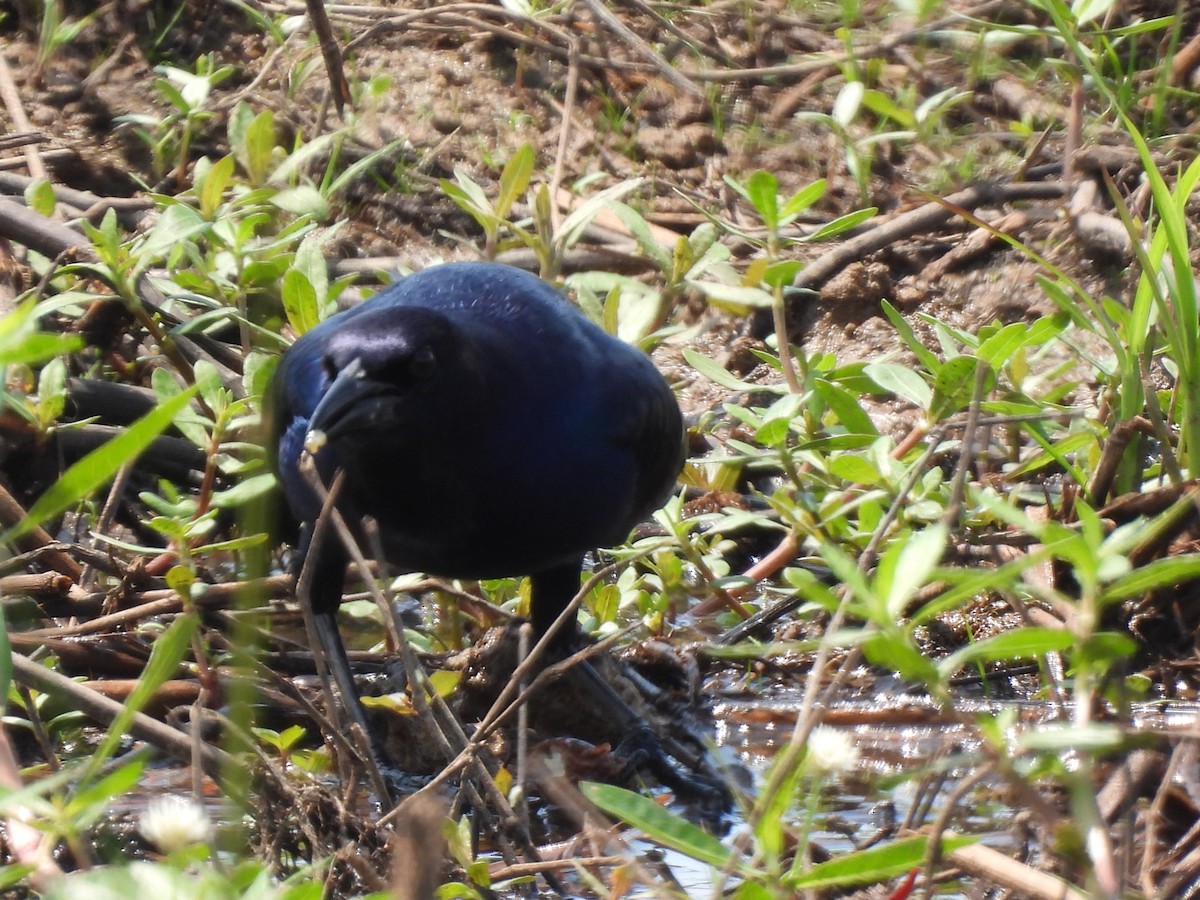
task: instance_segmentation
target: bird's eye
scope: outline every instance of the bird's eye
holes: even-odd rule
[[[434,374],[438,365],[436,356],[432,348],[426,345],[414,352],[411,357],[409,364],[410,371],[414,377],[420,380],[426,380]]]

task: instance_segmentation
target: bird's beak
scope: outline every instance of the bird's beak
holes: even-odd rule
[[[355,359],[339,372],[320,400],[310,419],[304,445],[309,453],[315,455],[331,440],[350,433],[370,431],[388,420],[391,404],[388,399],[390,392],[386,386],[369,377],[359,360]]]

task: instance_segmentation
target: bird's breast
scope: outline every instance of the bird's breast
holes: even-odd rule
[[[398,566],[453,577],[497,577],[538,571],[573,559],[590,549],[620,543],[636,521],[637,470],[633,460],[620,448],[602,447],[589,434],[576,441],[564,441],[561,426],[551,435],[534,433],[524,435],[506,428],[448,441],[434,434],[414,434],[400,445],[377,441],[354,450],[354,466],[345,466],[347,486],[355,511],[375,518],[390,561]]]

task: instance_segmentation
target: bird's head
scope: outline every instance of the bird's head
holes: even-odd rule
[[[329,337],[321,362],[329,381],[310,419],[304,447],[314,455],[328,443],[340,440],[385,442],[407,426],[418,426],[441,395],[453,396],[453,389],[474,370],[461,335],[447,318],[436,311],[417,307],[386,307],[357,316]]]

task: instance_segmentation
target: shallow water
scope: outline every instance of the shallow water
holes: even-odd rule
[[[976,770],[983,758],[976,735],[968,725],[948,723],[926,698],[880,680],[871,688],[824,711],[823,724],[849,734],[860,756],[852,772],[825,780],[810,840],[834,858],[852,851],[904,819],[923,801],[922,784],[934,793],[922,822],[935,820],[963,778]],[[740,771],[750,797],[758,792],[769,766],[789,742],[803,695],[803,686],[774,685],[743,690],[722,683],[713,711],[715,752],[719,760]],[[1004,786],[995,778],[984,780],[959,801],[949,826],[960,833],[980,836],[985,843],[1005,852],[1017,852],[1020,838],[1013,828],[1016,811],[1006,803]],[[964,716],[1009,714],[1013,724],[1005,736],[1015,744],[1022,732],[1071,721],[1071,706],[1034,699],[992,699],[960,690],[955,711]],[[1200,719],[1200,702],[1159,701],[1138,704],[1129,710],[1127,732],[1176,735],[1195,728]],[[629,834],[626,838],[635,852],[653,854],[668,868],[690,898],[708,898],[714,895],[714,873],[708,866]],[[116,816],[135,820],[149,798],[162,793],[189,793],[191,783],[184,770],[168,765],[150,767],[142,778],[145,790],[126,795],[113,805]],[[232,812],[219,796],[207,796],[204,803],[215,822],[225,820]],[[727,843],[747,826],[737,811],[728,820]],[[787,815],[792,832],[801,832],[803,798]],[[953,886],[943,886],[939,896],[960,897]]]
[[[929,700],[915,695],[890,695],[883,691],[874,698],[840,703],[824,713],[825,725],[849,731],[861,755],[855,769],[843,777],[832,777],[823,784],[821,808],[809,839],[834,856],[850,852],[893,822],[902,823],[920,797],[919,788],[925,776],[938,789],[924,820],[929,823],[939,815],[947,798],[982,761],[978,739],[966,725],[941,722]],[[789,742],[802,699],[803,688],[771,690],[769,698],[729,697],[714,706],[715,738],[720,753],[744,767],[756,788],[761,785],[770,764]],[[949,825],[959,833],[979,836],[984,843],[1002,851],[1016,852],[1019,839],[1012,828],[1017,811],[1004,802],[1003,786],[993,777],[982,781],[963,798]],[[1008,734],[1014,742],[1025,730],[1070,722],[1071,706],[1030,699],[993,700],[967,697],[956,703],[956,712],[967,715],[1011,713],[1014,723]],[[1200,720],[1200,702],[1160,701],[1138,704],[1129,709],[1127,733],[1181,733],[1194,730]],[[712,897],[713,888],[711,869],[672,851],[666,851],[664,858],[691,898]],[[743,818],[734,814],[729,834],[746,826]],[[952,886],[944,886],[939,896],[960,897]],[[790,816],[798,827],[801,811],[794,809]]]

